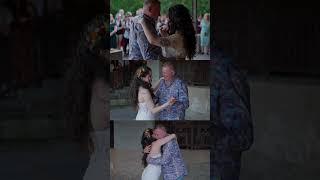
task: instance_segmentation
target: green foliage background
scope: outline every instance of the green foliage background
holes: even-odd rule
[[[111,12],[114,16],[119,10],[120,9],[124,9],[125,13],[126,12],[130,11],[131,13],[135,14],[136,10],[143,7],[143,0],[111,0],[110,3],[111,8]],[[190,11],[191,14],[192,12],[192,0],[160,0],[161,2],[161,14],[163,14],[167,13],[168,9],[172,6],[176,4],[184,4]],[[198,0],[197,5],[197,14],[200,15],[198,14],[210,13],[210,0]]]

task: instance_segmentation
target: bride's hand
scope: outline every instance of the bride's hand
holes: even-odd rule
[[[170,134],[173,135],[174,138],[177,138],[176,134],[172,133],[174,134]]]
[[[167,108],[169,105],[169,107],[173,105],[176,101],[175,98],[172,97],[164,104]]]
[[[173,97],[171,97],[168,102],[169,102],[169,105],[172,106],[176,101],[177,100]]]
[[[165,37],[169,36],[168,32],[167,32],[166,28],[162,28],[161,27],[160,32],[161,37]]]
[[[145,147],[143,153],[148,153],[146,154],[150,153],[151,149],[151,145],[149,145]]]

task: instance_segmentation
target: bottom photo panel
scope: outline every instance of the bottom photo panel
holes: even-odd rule
[[[165,179],[202,180],[209,180],[210,178],[210,126],[209,121],[111,121],[110,138],[111,136],[110,147],[110,175],[112,180],[161,180]]]

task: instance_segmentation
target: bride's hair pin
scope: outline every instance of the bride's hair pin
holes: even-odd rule
[[[141,76],[141,69],[138,69],[136,73],[136,76],[139,80]]]
[[[144,131],[144,135],[148,138],[152,137],[151,136],[150,131],[150,129],[147,129]]]
[[[143,65],[142,67],[140,67],[137,71],[136,75],[139,80],[143,74],[144,75],[147,70],[146,69]]]

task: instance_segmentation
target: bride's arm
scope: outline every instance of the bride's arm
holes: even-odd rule
[[[147,89],[141,88],[139,94],[140,92],[140,100],[143,100],[138,102],[146,102],[148,103],[148,107],[153,115],[154,114],[155,114],[161,111],[167,107],[170,106],[170,101],[167,102],[160,106],[155,106],[155,105],[149,91]]]
[[[160,85],[161,80],[165,79],[162,77],[155,83],[155,84],[153,88],[155,94],[158,90]]]
[[[162,146],[163,145],[167,143],[173,139],[177,137],[176,136],[175,134],[171,134],[163,138],[157,140],[152,143],[152,145]]]
[[[170,39],[167,37],[160,37],[155,34],[152,32],[151,31],[149,26],[143,18],[140,23],[141,23],[142,27],[147,38],[150,44],[152,44],[156,46],[163,47],[173,46],[172,45]]]
[[[152,103],[151,111],[154,115],[155,114],[161,111],[169,106],[170,106],[170,102],[169,101],[165,103],[164,104],[159,106],[155,106],[152,100],[151,99]]]

